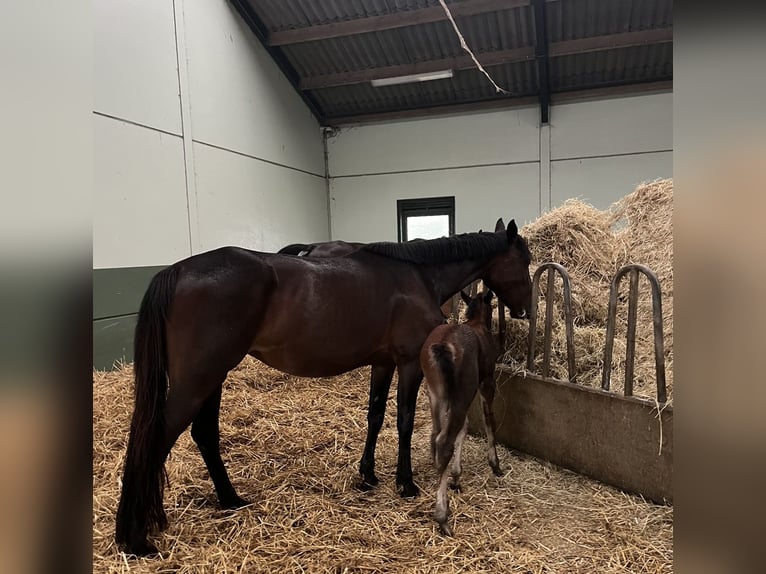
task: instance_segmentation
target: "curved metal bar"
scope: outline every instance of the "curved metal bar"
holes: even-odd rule
[[[537,320],[537,313],[539,293],[539,282],[543,272],[547,270],[546,315],[544,341],[544,355],[542,369],[542,376],[547,377],[550,369],[552,337],[553,303],[553,295],[555,276],[556,271],[561,277],[563,286],[563,302],[566,334],[568,374],[570,382],[576,382],[573,319],[571,307],[571,282],[567,271],[562,265],[552,262],[546,262],[539,266],[533,277],[532,286],[532,303],[529,322],[527,369],[531,371],[534,367],[534,359],[536,343],[535,339]]]
[[[623,267],[616,273],[611,283],[607,324],[607,329],[602,376],[602,386],[603,390],[609,390],[616,320],[616,313],[619,284],[623,277],[630,272],[630,284],[627,335],[626,366],[624,392],[626,396],[631,396],[633,391],[636,319],[639,273],[643,274],[650,283],[652,291],[654,343],[655,351],[655,364],[658,402],[663,404],[667,401],[662,308],[662,295],[659,279],[653,271],[644,265],[632,264]]]

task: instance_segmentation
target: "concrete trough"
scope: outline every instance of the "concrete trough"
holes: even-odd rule
[[[657,402],[644,399],[624,396],[594,388],[532,375],[514,374],[508,367],[498,366],[496,371],[497,391],[494,403],[494,410],[497,422],[497,441],[506,446],[521,451],[661,504],[668,504],[673,502],[673,411],[670,405],[662,408],[658,416]],[[469,412],[469,432],[484,435],[481,404],[478,395]]]

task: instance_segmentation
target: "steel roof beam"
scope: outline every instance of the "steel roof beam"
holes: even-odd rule
[[[367,33],[447,20],[447,16],[441,6],[433,6],[427,8],[408,10],[356,19],[272,32],[267,40],[271,46],[279,46]],[[530,5],[530,0],[464,0],[464,1],[450,4],[449,8],[454,18],[517,8]],[[550,2],[559,0],[546,0]]]
[[[456,71],[475,68],[475,64],[469,56],[456,57],[423,62],[350,71],[308,77],[300,79],[300,90],[313,90],[369,82],[373,80],[412,74],[424,74],[449,69]],[[641,45],[672,42],[673,34],[672,27],[599,36],[558,42],[550,44],[548,52],[549,58],[603,50],[623,48]],[[532,60],[536,57],[535,47],[522,47],[513,49],[476,54],[479,61],[486,67],[504,64],[512,64]]]

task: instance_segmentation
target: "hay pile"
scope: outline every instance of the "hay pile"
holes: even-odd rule
[[[174,448],[168,466],[170,482],[164,501],[171,527],[156,541],[167,558],[128,560],[113,545],[114,521],[132,403],[132,368],[94,373],[94,465],[93,524],[94,572],[175,572],[188,573],[259,572],[584,572],[672,572],[672,508],[652,505],[575,474],[503,448],[498,449],[505,476],[496,478],[486,464],[483,440],[467,437],[464,452],[464,492],[450,494],[457,538],[440,537],[431,518],[436,478],[428,457],[430,422],[426,395],[419,396],[412,455],[415,480],[424,491],[417,500],[401,500],[394,490],[397,443],[394,400],[390,401],[378,448],[376,468],[382,484],[373,492],[356,491],[357,467],[365,436],[369,371],[368,367],[331,379],[292,378],[247,358],[230,375],[223,392],[221,431],[224,456],[236,489],[253,505],[235,512],[220,511],[203,462],[186,431]]]
[[[532,272],[542,263],[552,261],[562,264],[571,277],[577,377],[580,383],[599,386],[601,379],[610,283],[618,268],[630,263],[645,264],[657,274],[662,285],[668,395],[672,398],[673,364],[673,235],[672,227],[673,186],[671,178],[643,184],[604,212],[577,200],[570,200],[521,229],[520,233],[528,239],[533,258]],[[651,398],[656,397],[651,295],[649,283],[641,276],[639,283],[638,321],[634,389],[634,394]],[[624,379],[628,278],[622,280],[620,292],[623,303],[619,304],[612,368],[611,387],[621,393]],[[561,283],[557,278],[555,298],[552,355],[552,376],[567,380],[565,332],[563,318]],[[507,331],[506,348],[502,361],[520,369],[525,368],[528,328],[527,321],[510,320]],[[538,306],[536,372],[541,365],[545,307],[542,297]],[[540,282],[542,295],[546,290],[545,273]]]

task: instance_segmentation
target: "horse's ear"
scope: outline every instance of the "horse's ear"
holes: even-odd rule
[[[467,294],[462,290],[461,289],[460,293],[462,300],[467,304],[469,304],[471,300],[470,296]]]
[[[509,240],[513,240],[518,234],[518,229],[516,225],[515,220],[512,219],[508,224],[506,232]]]
[[[483,230],[481,227],[478,232],[478,233],[482,233],[483,231]]]
[[[505,231],[505,226],[502,218],[499,218],[496,223],[495,230],[495,232]]]
[[[484,296],[484,302],[488,304],[490,303],[494,295],[494,294],[492,290],[488,290]]]

